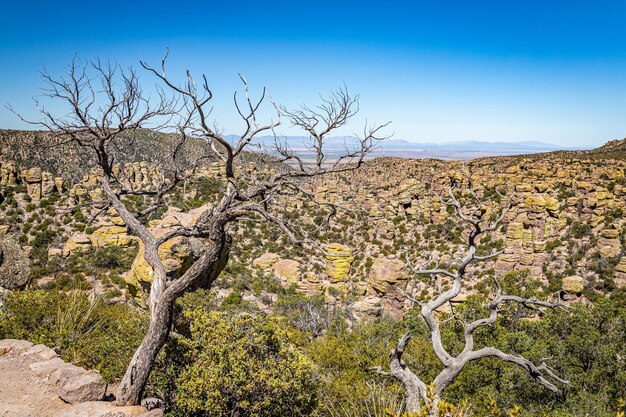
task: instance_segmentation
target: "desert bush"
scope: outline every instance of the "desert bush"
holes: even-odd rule
[[[119,273],[129,270],[137,252],[136,248],[131,248],[129,249],[111,245],[96,249],[93,253],[93,256],[89,258],[93,266],[97,268],[112,270]]]
[[[223,312],[207,312],[199,309],[184,312],[185,319],[189,320],[191,333],[189,338],[181,336],[172,338],[160,363],[166,364],[166,368],[158,368],[161,375],[169,375],[169,378],[153,378],[157,391],[166,398],[173,416],[267,416],[310,415],[317,405],[316,382],[313,372],[313,365],[296,346],[297,334],[276,321],[262,314],[253,315],[245,313],[230,316]]]
[[[121,378],[133,352],[141,341],[147,322],[147,317],[142,311],[132,309],[122,304],[107,304],[100,300],[90,301],[84,293],[77,291],[66,293],[42,290],[14,291],[7,296],[0,312],[0,338],[25,339],[37,344],[41,343],[54,348],[66,360],[81,366],[98,369],[108,382]]]

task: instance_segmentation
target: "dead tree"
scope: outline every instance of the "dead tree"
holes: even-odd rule
[[[405,333],[390,354],[389,372],[382,371],[381,367],[372,368],[379,374],[396,377],[406,388],[406,407],[409,412],[427,411],[432,416],[438,416],[438,406],[443,392],[469,363],[483,358],[494,357],[519,366],[526,370],[532,378],[552,392],[559,394],[558,384],[569,386],[570,382],[558,376],[545,362],[537,365],[524,357],[505,353],[494,347],[474,348],[474,334],[479,328],[496,323],[502,304],[515,303],[535,310],[546,308],[550,309],[565,308],[560,302],[555,303],[503,294],[500,286],[495,278],[495,294],[488,304],[489,316],[467,323],[461,323],[463,327],[464,347],[458,355],[453,356],[444,347],[440,327],[445,321],[454,320],[455,315],[443,320],[438,310],[460,294],[464,286],[468,267],[474,262],[492,259],[500,255],[502,251],[480,256],[476,253],[480,237],[497,230],[505,218],[506,214],[513,205],[513,197],[508,198],[498,194],[507,201],[507,206],[502,209],[496,218],[485,218],[486,209],[483,202],[474,191],[470,174],[468,190],[470,199],[475,203],[473,208],[469,209],[464,208],[455,194],[459,185],[457,181],[453,181],[448,189],[446,198],[441,198],[441,203],[452,208],[465,226],[467,235],[467,249],[455,269],[450,269],[432,265],[432,257],[419,267],[414,266],[407,253],[407,262],[410,269],[417,275],[429,275],[437,280],[438,295],[429,302],[422,302],[405,293],[404,296],[419,306],[421,315],[430,333],[430,342],[436,356],[443,366],[443,370],[437,375],[431,385],[432,389],[413,372],[408,367],[402,357],[413,336],[411,332]],[[442,291],[441,276],[451,281],[451,287],[446,291]]]
[[[167,52],[158,70],[141,61],[146,71],[156,77],[158,97],[153,103],[142,90],[135,70],[124,70],[116,65],[101,65],[99,61],[78,64],[76,60],[69,66],[65,75],[56,79],[44,72],[43,78],[47,85],[44,95],[67,106],[67,112],[58,117],[40,105],[43,120],[35,123],[53,132],[59,143],[67,143],[89,148],[100,171],[100,183],[108,202],[124,221],[126,225],[143,243],[145,260],[154,270],[149,302],[150,321],[147,333],[134,354],[119,387],[117,398],[119,405],[139,404],[156,357],[166,342],[171,328],[174,304],[177,298],[201,285],[208,289],[223,267],[229,250],[229,228],[237,221],[266,221],[276,224],[294,243],[308,242],[298,226],[287,221],[282,214],[283,206],[272,203],[288,194],[316,201],[314,195],[302,185],[302,179],[339,171],[352,170],[360,166],[378,141],[385,138],[378,134],[386,124],[364,129],[364,133],[345,154],[333,159],[324,155],[326,139],[339,128],[346,125],[358,109],[358,97],[351,96],[346,89],[341,89],[315,109],[304,107],[296,112],[282,111],[289,121],[305,130],[315,144],[316,164],[309,165],[277,140],[278,162],[296,162],[284,165],[272,175],[256,176],[237,168],[237,162],[246,158],[246,150],[256,136],[264,132],[272,134],[281,122],[281,111],[270,98],[276,114],[275,119],[263,124],[258,119],[259,108],[267,101],[264,89],[258,101],[250,98],[247,80],[241,76],[244,98],[234,95],[234,105],[243,123],[243,132],[234,143],[210,124],[212,92],[204,75],[199,86],[188,70],[182,84],[173,80],[165,73]],[[165,204],[165,197],[185,179],[190,167],[179,166],[176,155],[190,138],[203,141],[207,153],[198,157],[198,165],[209,155],[221,159],[226,184],[216,203],[208,209],[193,226],[179,226],[163,235],[156,236],[147,227],[145,217]],[[124,181],[116,177],[114,164],[120,152],[132,152],[132,143],[126,139],[143,127],[157,128],[171,133],[166,137],[171,143],[171,153],[163,159],[166,173],[161,184],[152,190],[125,189]],[[169,279],[158,250],[164,242],[180,236],[202,239],[205,244],[199,256],[179,278]],[[140,212],[132,212],[125,203],[125,198],[132,195],[143,195],[150,199],[151,204]]]

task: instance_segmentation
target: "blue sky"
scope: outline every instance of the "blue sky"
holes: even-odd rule
[[[594,147],[610,139],[626,137],[626,1],[419,1],[273,2],[191,2],[183,0],[167,4],[156,2],[14,2],[4,1],[0,10],[0,103],[8,103],[27,116],[36,116],[31,98],[42,85],[37,72],[44,67],[52,74],[59,74],[76,53],[85,58],[98,57],[137,66],[139,58],[157,64],[167,46],[170,50],[170,74],[181,75],[187,66],[194,74],[206,73],[215,92],[215,119],[227,133],[237,133],[241,128],[232,105],[232,91],[239,87],[237,72],[243,73],[257,92],[264,85],[277,101],[289,107],[316,102],[317,95],[346,84],[350,90],[361,94],[361,112],[347,133],[358,129],[364,120],[383,122],[391,120],[395,138],[416,141],[482,140],[501,141],[539,140],[564,146]],[[25,127],[4,107],[0,111],[0,128]],[[145,73],[144,81],[152,85],[154,80]],[[285,134],[299,133],[285,126]]]

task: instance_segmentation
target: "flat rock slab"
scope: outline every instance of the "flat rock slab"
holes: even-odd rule
[[[63,360],[57,357],[49,360],[32,363],[29,367],[35,374],[41,377],[47,377],[49,376],[58,369],[66,363]]]
[[[51,417],[137,417],[147,412],[146,408],[139,406],[116,407],[112,402],[98,401],[93,401],[76,404],[66,409],[51,415]]]
[[[23,356],[33,355],[40,359],[45,360],[49,360],[54,358],[58,356],[54,350],[42,344],[40,344],[31,347],[22,353]]]
[[[32,347],[33,343],[24,340],[8,339],[0,340],[0,356],[1,356],[13,350],[18,351],[26,350]]]
[[[160,409],[153,409],[153,410],[143,413],[136,417],[162,417],[164,416],[164,412]]]
[[[57,391],[60,398],[66,402],[73,404],[89,401],[98,401],[104,398],[106,391],[106,385],[99,374],[94,371],[89,371],[78,375],[67,378],[61,385]]]
[[[83,368],[69,363],[65,363],[65,364],[52,373],[49,378],[49,383],[57,385],[62,384],[68,379],[72,377],[78,376],[88,371]]]

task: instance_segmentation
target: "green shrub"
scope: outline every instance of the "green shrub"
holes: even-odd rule
[[[172,412],[174,416],[210,416],[214,417],[229,416],[309,416],[316,406],[316,384],[313,374],[313,364],[295,347],[293,333],[264,315],[237,314],[233,318],[224,313],[195,310],[185,312],[185,318],[190,321],[191,338],[176,338],[178,355],[184,358],[179,371],[165,370],[165,374],[175,376],[175,383],[169,396],[176,399]]]
[[[91,261],[92,265],[97,268],[114,270],[120,272],[124,272],[129,269],[136,255],[136,249],[128,249],[117,246],[106,246],[101,248],[97,248],[94,252]]]
[[[105,380],[110,381],[121,378],[132,355],[142,339],[147,326],[147,318],[144,312],[119,304],[107,304],[100,300],[91,302],[83,292],[75,291],[66,294],[53,291],[30,290],[12,292],[7,297],[0,312],[0,338],[25,339],[37,344],[41,343],[55,348],[65,360],[86,368],[94,368],[100,371]]]

